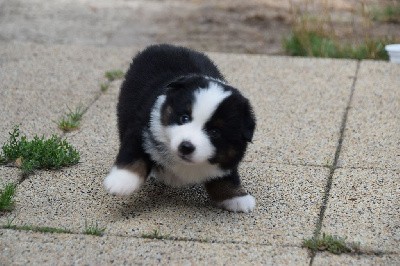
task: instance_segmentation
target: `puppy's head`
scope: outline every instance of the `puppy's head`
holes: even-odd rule
[[[189,164],[209,163],[218,164],[223,168],[230,168],[239,162],[243,156],[248,142],[252,140],[255,124],[254,116],[248,100],[241,95],[237,90],[217,80],[201,76],[187,76],[170,83],[167,87],[165,98],[160,108],[159,131],[163,132],[162,143],[168,147],[170,155],[174,157],[174,160]]]

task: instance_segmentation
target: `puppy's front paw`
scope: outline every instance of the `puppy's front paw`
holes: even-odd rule
[[[247,213],[252,211],[255,208],[256,202],[254,197],[248,194],[244,196],[232,197],[234,198],[227,199],[217,203],[217,205],[221,208],[231,211],[236,212],[243,212]]]
[[[138,190],[144,182],[144,178],[141,177],[135,173],[126,169],[118,169],[115,165],[111,170],[109,174],[104,181],[104,186],[107,191],[112,194],[121,195],[129,195]]]

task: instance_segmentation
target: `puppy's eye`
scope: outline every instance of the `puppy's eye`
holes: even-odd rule
[[[181,125],[183,124],[187,124],[186,123],[190,122],[190,118],[189,115],[185,114],[181,116],[180,115],[179,122]]]
[[[217,138],[221,137],[221,132],[217,129],[210,129],[209,132],[209,136],[212,138]]]

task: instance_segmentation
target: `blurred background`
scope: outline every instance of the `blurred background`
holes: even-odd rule
[[[399,42],[400,32],[400,0],[246,0],[221,0],[215,1],[193,0],[23,0],[0,0],[0,41],[25,41],[49,44],[71,44],[105,46],[132,46],[143,47],[149,44],[162,42],[178,44],[205,51],[283,55],[330,57],[388,59],[383,46],[388,43]]]

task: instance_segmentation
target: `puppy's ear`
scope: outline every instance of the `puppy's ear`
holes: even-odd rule
[[[256,124],[254,113],[252,108],[249,102],[246,98],[242,106],[242,115],[243,113],[242,120],[242,135],[244,139],[248,142],[252,142],[253,137]]]
[[[173,81],[168,84],[167,85],[168,90],[181,89],[185,87],[190,77],[188,76],[183,76]]]
[[[204,87],[207,85],[207,81],[204,77],[194,74],[190,74],[188,75],[182,76],[174,80],[168,84],[166,85],[167,89],[167,91],[172,91],[176,90],[178,91],[181,89],[197,87]]]

